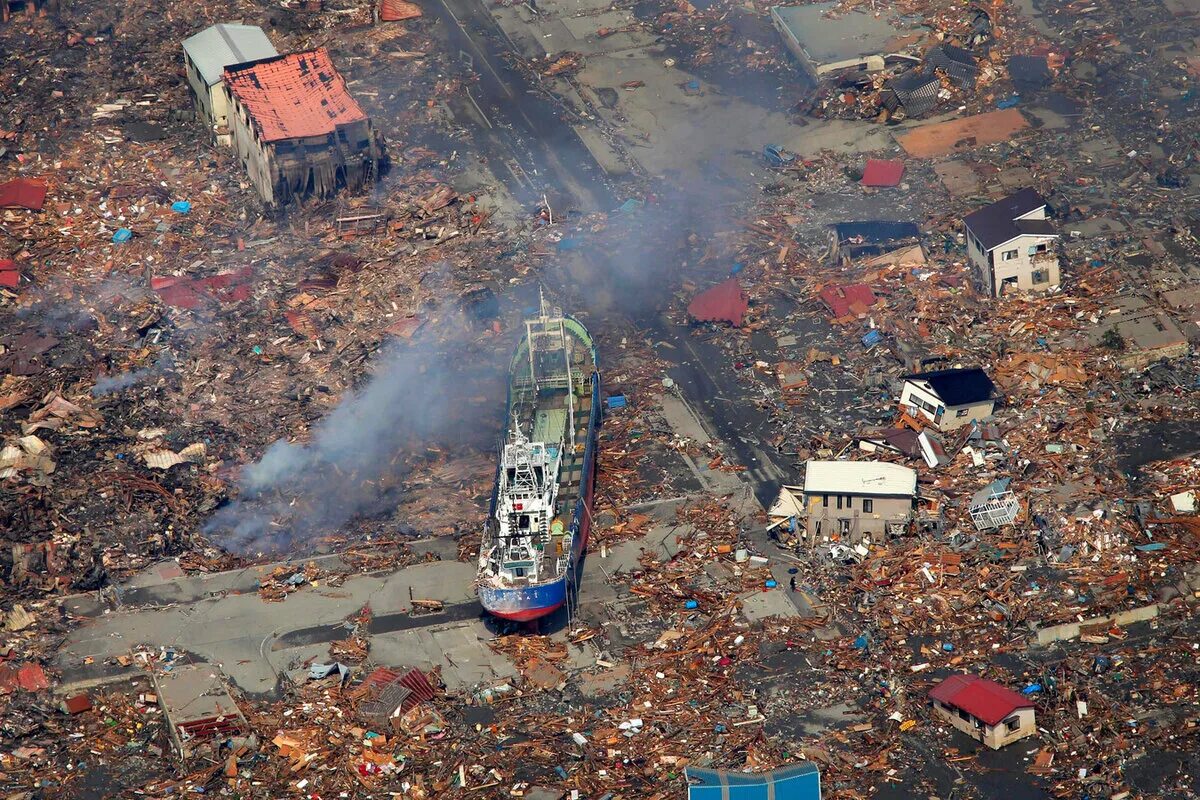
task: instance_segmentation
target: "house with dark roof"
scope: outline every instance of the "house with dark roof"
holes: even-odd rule
[[[963,220],[970,259],[977,269],[989,294],[999,297],[1007,292],[1046,290],[1060,283],[1060,269],[1054,245],[1059,236],[1055,227],[1047,218],[1047,201],[1033,188],[1026,188],[967,215]]]
[[[342,189],[357,190],[377,179],[383,156],[382,142],[370,120],[349,91],[325,48],[319,48],[227,67],[223,76],[234,146],[258,194],[268,206],[282,206],[297,198],[314,196],[327,199]]]
[[[1026,697],[995,682],[971,674],[954,674],[934,686],[929,693],[934,713],[955,727],[994,750],[1035,733],[1036,727],[1034,703]]]
[[[900,377],[903,382],[899,404],[901,411],[918,421],[926,421],[939,430],[948,431],[988,418],[994,411],[995,386],[984,370],[977,368],[954,368],[920,373],[911,373]]]
[[[198,117],[203,120],[220,144],[229,145],[231,141],[228,125],[228,104],[223,83],[223,75],[226,67],[278,55],[274,46],[261,28],[257,26],[232,23],[220,23],[209,27],[183,41],[185,75]]]

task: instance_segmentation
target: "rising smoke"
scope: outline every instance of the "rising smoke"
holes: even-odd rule
[[[92,390],[93,397],[99,397],[120,391],[136,384],[162,375],[174,369],[175,363],[172,355],[168,351],[155,364],[141,369],[129,371],[110,376],[103,376],[98,379]]]
[[[318,536],[332,533],[356,516],[388,512],[399,498],[386,488],[402,478],[410,458],[433,444],[453,446],[473,439],[494,420],[472,418],[465,412],[469,392],[477,391],[478,381],[499,368],[494,359],[471,352],[472,345],[462,343],[468,330],[467,321],[457,318],[419,336],[419,343],[399,343],[384,351],[366,385],[346,395],[335,409],[317,424],[308,443],[276,441],[257,462],[243,469],[239,497],[219,510],[205,527],[205,532],[230,550],[247,553],[285,550]],[[503,407],[503,394],[495,398],[496,409]],[[437,344],[449,340],[459,342],[453,346]]]

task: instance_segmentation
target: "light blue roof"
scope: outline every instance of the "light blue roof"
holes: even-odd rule
[[[758,774],[687,767],[685,773],[689,783],[688,790],[688,800],[821,800],[819,769],[809,761]]]
[[[188,56],[195,65],[208,86],[221,82],[224,69],[231,65],[277,56],[277,51],[262,29],[257,26],[232,23],[221,23],[209,27],[183,41],[183,47]]]

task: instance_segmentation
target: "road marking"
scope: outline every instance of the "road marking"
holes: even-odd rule
[[[488,60],[486,54],[472,38],[461,21],[455,14],[448,4],[447,0],[439,0],[441,4],[446,10],[455,22],[465,38],[475,50],[483,64],[492,75],[506,95],[510,98],[514,97],[513,93],[492,66]]]
[[[466,89],[466,94],[471,104],[483,120],[489,129],[494,129],[494,126],[472,95],[469,88]]]

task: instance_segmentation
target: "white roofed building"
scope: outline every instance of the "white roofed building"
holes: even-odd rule
[[[232,23],[220,23],[211,26],[183,41],[185,71],[198,116],[208,125],[219,143],[229,145],[231,141],[228,124],[228,102],[223,83],[223,75],[226,67],[278,56],[274,46],[261,28],[257,26]]]
[[[885,536],[904,534],[913,518],[917,494],[917,475],[914,469],[900,465],[883,462],[859,461],[830,461],[808,460],[803,490],[806,515],[806,532],[811,545],[837,542],[854,546],[866,541],[881,542]]]

